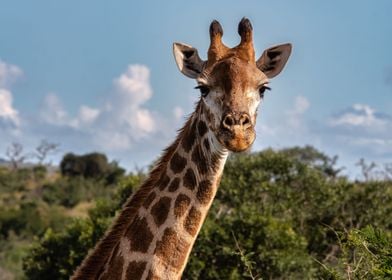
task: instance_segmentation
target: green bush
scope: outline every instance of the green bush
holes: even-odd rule
[[[24,191],[26,190],[26,186],[28,181],[33,178],[33,173],[31,169],[24,168],[15,170],[12,171],[6,168],[1,168],[0,171],[0,193],[12,192],[19,191]]]
[[[71,153],[67,153],[63,158],[60,164],[60,168],[62,176],[76,177],[81,176],[85,178],[97,178],[99,179],[106,178],[108,183],[111,184],[116,183],[118,179],[124,175],[125,171],[124,169],[120,168],[116,162],[109,163],[106,155],[99,153],[93,153],[82,155],[76,155]]]
[[[85,219],[76,219],[62,230],[54,231],[49,228],[39,242],[33,245],[28,256],[24,259],[23,266],[26,276],[30,279],[59,279],[68,279],[73,271],[80,263],[88,252],[102,236],[115,215],[116,211],[120,209],[122,204],[141,182],[141,176],[133,175],[129,175],[120,182],[118,190],[112,199],[102,199],[98,200],[95,207],[89,211],[89,217]]]
[[[73,207],[82,201],[90,201],[98,197],[104,197],[109,195],[112,191],[112,189],[107,187],[104,181],[100,180],[88,179],[83,178],[85,177],[73,177],[69,178],[60,178],[53,182],[48,183],[42,186],[42,199],[46,202],[50,204],[56,204],[71,208]]]
[[[20,237],[14,234],[10,234],[7,239],[0,238],[0,279],[4,280],[19,279],[26,279],[22,276],[24,276],[22,266],[22,260],[27,256],[28,250],[31,240],[29,240],[24,237]]]
[[[44,236],[41,240],[41,245],[32,248],[28,257],[24,259],[23,268],[28,279],[59,279],[68,279],[73,270],[74,267],[87,252],[86,248],[91,248],[96,240],[92,239],[93,226],[90,222],[77,220],[70,225],[66,227],[64,231],[55,233],[50,229],[47,230]]]
[[[20,218],[20,211],[17,209],[8,209],[4,207],[0,207],[0,233],[2,237],[3,238],[7,238],[10,232],[20,233],[23,229],[25,225],[23,219]]]
[[[62,226],[66,219],[62,214],[60,209],[55,206],[49,206],[45,203],[26,200],[16,207],[10,208],[0,208],[0,234],[3,238],[7,238],[11,232],[14,234],[25,237],[38,236],[42,235],[48,227],[58,230],[62,228]]]
[[[44,180],[47,174],[47,167],[43,165],[37,165],[32,168],[32,171],[34,175],[34,179],[37,181],[41,181]]]
[[[342,233],[339,234],[340,241],[341,257],[337,260],[338,264],[334,266],[325,266],[326,274],[333,279],[342,279],[346,278],[353,279],[392,279],[392,235],[384,231],[377,229],[372,226],[367,226],[362,229],[352,229],[348,232]]]
[[[347,267],[353,270],[351,279],[382,279],[390,277],[391,262],[392,200],[392,181],[380,181],[353,182],[340,175],[340,170],[335,165],[336,159],[329,157],[310,147],[286,149],[280,151],[268,150],[259,153],[235,155],[228,160],[218,193],[196,242],[184,273],[184,279],[336,279],[347,278]],[[49,231],[39,242],[35,243],[24,263],[25,275],[30,279],[66,279],[102,234],[121,205],[140,183],[143,176],[128,176],[118,184],[117,193],[110,199],[99,202],[86,219],[76,221],[61,231]]]

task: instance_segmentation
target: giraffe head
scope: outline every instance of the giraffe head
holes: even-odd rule
[[[274,77],[280,73],[287,61],[291,52],[291,44],[278,45],[265,50],[259,59],[255,60],[252,35],[252,25],[248,19],[244,18],[239,22],[238,31],[242,41],[234,48],[230,48],[224,45],[222,41],[223,30],[219,22],[214,20],[210,26],[210,46],[208,50],[208,60],[204,61],[199,57],[197,49],[185,44],[174,43],[173,49],[176,62],[180,71],[185,75],[196,80],[201,94],[202,113],[208,121],[209,127],[221,144],[229,150],[236,152],[248,149],[255,140],[255,125],[258,107],[264,95],[264,91],[269,89],[268,85],[269,79]]]

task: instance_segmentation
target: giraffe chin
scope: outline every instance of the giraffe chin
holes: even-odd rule
[[[219,142],[226,148],[232,152],[241,152],[245,151],[250,148],[254,141],[256,137],[255,133],[253,129],[249,129],[245,131],[236,131],[235,133],[227,131],[227,130],[222,133],[219,133],[218,137],[217,137]]]

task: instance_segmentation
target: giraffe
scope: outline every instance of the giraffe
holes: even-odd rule
[[[222,43],[223,30],[219,22],[215,20],[210,25],[210,46],[208,50],[208,58],[205,62],[199,57],[197,49],[181,43],[174,43],[173,48],[174,55],[178,68],[184,75],[196,80],[201,94],[195,110],[188,119],[175,140],[163,153],[148,177],[138,190],[128,199],[112,226],[72,276],[72,280],[99,279],[180,279],[193,245],[217,191],[225,162],[229,152],[239,152],[249,149],[255,139],[255,124],[258,107],[268,86],[269,79],[274,77],[280,73],[287,61],[291,52],[291,44],[281,44],[265,50],[256,62],[253,44],[253,29],[249,20],[243,17],[238,26],[238,32],[242,41],[232,49]]]

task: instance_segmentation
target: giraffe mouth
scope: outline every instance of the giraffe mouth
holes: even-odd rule
[[[240,127],[229,130],[224,128],[220,129],[217,136],[218,140],[224,147],[233,152],[242,152],[250,148],[254,141],[256,137],[255,131],[253,127],[250,127],[246,129],[243,129]]]

